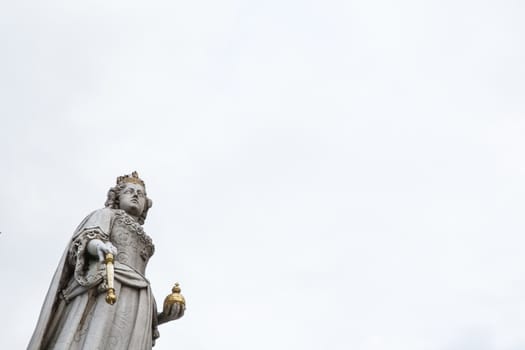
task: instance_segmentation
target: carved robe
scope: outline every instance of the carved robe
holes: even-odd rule
[[[155,340],[158,336],[156,304],[152,295],[149,282],[144,275],[147,263],[154,252],[154,246],[149,236],[143,231],[142,226],[124,211],[119,209],[104,208],[93,212],[79,225],[58,266],[47,295],[34,333],[27,350],[141,350],[152,349]],[[118,300],[114,305],[106,304],[105,297],[107,286],[105,265],[87,252],[87,246],[90,240],[95,238],[104,241],[111,241],[118,251],[115,260],[115,288]]]

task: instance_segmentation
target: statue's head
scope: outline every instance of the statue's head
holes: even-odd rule
[[[134,171],[131,175],[118,176],[116,186],[112,187],[108,192],[107,199],[105,205],[107,207],[115,209],[121,209],[125,211],[136,218],[140,224],[144,224],[149,209],[152,205],[152,201],[147,196],[143,180],[139,178],[138,174]]]

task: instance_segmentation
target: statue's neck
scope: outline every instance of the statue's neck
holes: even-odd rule
[[[124,213],[126,213],[126,215],[130,217],[135,221],[138,223],[139,222],[138,220],[138,216],[137,216],[126,211],[122,209],[120,210],[123,210]]]

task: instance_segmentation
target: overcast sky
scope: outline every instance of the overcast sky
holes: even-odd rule
[[[156,350],[525,350],[525,21],[525,4],[521,1],[490,0],[248,1],[105,1],[13,1],[0,4],[0,152],[2,165],[0,215],[0,349],[24,349],[29,341],[54,270],[74,229],[89,212],[103,206],[107,191],[117,176],[138,170],[154,203],[144,227],[157,246],[147,272],[159,304],[178,280],[189,303],[185,318],[161,326]]]

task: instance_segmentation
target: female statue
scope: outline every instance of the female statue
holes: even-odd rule
[[[144,276],[147,263],[154,252],[154,246],[151,239],[144,231],[142,226],[152,202],[146,195],[144,182],[135,173],[118,177],[116,186],[109,190],[105,207],[90,214],[79,225],[66,249],[53,278],[28,350],[129,350],[140,350],[151,349],[159,335],[157,328],[159,324],[182,317],[185,309],[183,304],[177,303],[158,315],[155,301],[152,295],[149,281]],[[114,256],[114,281],[109,280],[104,257],[109,253]],[[117,300],[113,306],[105,301],[108,285],[113,282]]]

